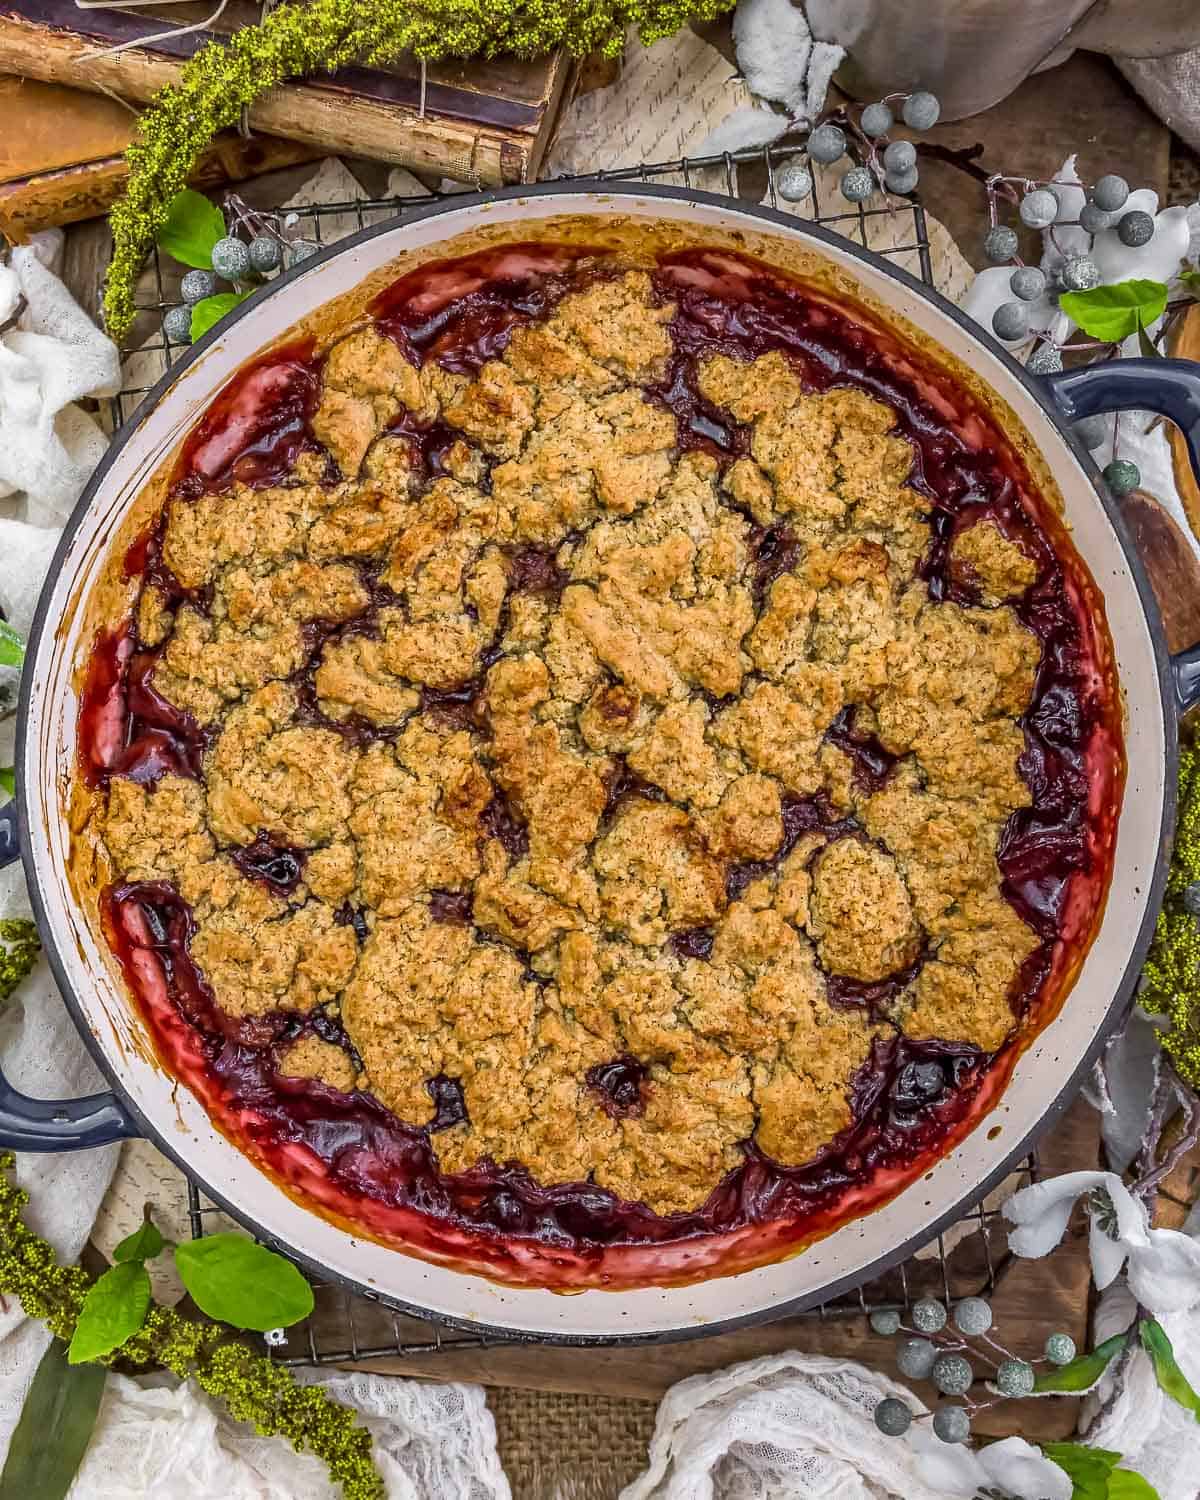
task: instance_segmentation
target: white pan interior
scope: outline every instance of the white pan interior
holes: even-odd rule
[[[68,832],[59,808],[75,753],[75,704],[70,675],[81,645],[72,600],[90,588],[125,509],[164,456],[238,366],[322,302],[346,291],[404,250],[441,241],[485,223],[528,221],[561,213],[613,213],[756,231],[771,227],[733,206],[631,192],[557,192],[467,206],[390,228],[319,263],[248,311],[222,340],[186,370],[127,441],[101,481],[53,584],[44,631],[34,659],[23,765],[32,847],[27,853],[54,944],[105,1060],[170,1154],[258,1232],[279,1241],[315,1267],[401,1302],[457,1320],[566,1338],[697,1333],[717,1321],[746,1319],[799,1299],[817,1300],[836,1284],[853,1284],[880,1260],[920,1241],[1009,1159],[1083,1060],[1108,1013],[1145,914],[1162,833],[1166,740],[1155,647],[1138,592],[1116,535],[1084,469],[1043,411],[1001,359],[926,299],[872,263],[815,240],[799,225],[777,231],[815,243],[884,305],[893,307],[973,368],[1006,399],[1055,469],[1077,546],[1103,593],[1126,699],[1129,778],[1120,820],[1108,915],[1063,1010],[1020,1059],[1003,1099],[980,1128],[891,1203],[847,1226],[787,1262],[685,1288],[573,1294],[506,1288],[361,1240],[298,1206],[212,1128],[201,1106],[130,1041],[139,1025],[112,963],[76,910],[67,886]]]

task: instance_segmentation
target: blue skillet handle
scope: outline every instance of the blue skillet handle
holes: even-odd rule
[[[1167,418],[1179,428],[1185,440],[1193,471],[1200,483],[1200,362],[1176,359],[1133,358],[1112,360],[1074,368],[1044,377],[1044,385],[1063,420],[1069,423],[1094,415],[1123,410],[1149,410]],[[1177,704],[1181,716],[1200,705],[1200,643],[1172,657]]]
[[[140,1134],[139,1129],[110,1091],[82,1098],[60,1101],[34,1099],[17,1091],[0,1072],[0,1148],[27,1152],[64,1152],[96,1147]],[[15,799],[9,800],[0,810],[0,869],[19,860]]]

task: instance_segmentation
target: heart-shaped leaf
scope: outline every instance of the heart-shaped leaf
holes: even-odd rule
[[[168,206],[166,219],[158,235],[158,246],[178,261],[193,268],[210,269],[212,248],[227,233],[222,213],[203,195],[191,189],[184,189],[173,198]]]
[[[66,1344],[56,1338],[51,1342],[36,1371],[10,1442],[0,1481],[0,1500],[63,1500],[70,1489],[92,1435],[107,1373],[102,1366],[91,1364],[72,1365],[68,1360]]]
[[[193,342],[197,340],[229,312],[252,293],[248,292],[238,292],[222,293],[205,298],[193,305],[191,321],[191,338]]]
[[[133,1233],[117,1244],[113,1251],[113,1258],[117,1263],[136,1262],[141,1263],[160,1254],[164,1248],[165,1243],[159,1229],[147,1218]]]
[[[1061,293],[1059,300],[1060,307],[1088,336],[1108,342],[1118,342],[1138,331],[1139,327],[1148,327],[1164,313],[1169,291],[1164,283],[1148,280],[1129,280],[1085,291]]]
[[[25,644],[21,636],[4,620],[0,620],[0,666],[19,667],[24,659]]]
[[[200,1309],[211,1317],[239,1328],[263,1332],[292,1325],[311,1314],[314,1304],[312,1290],[300,1272],[289,1261],[244,1236],[234,1233],[220,1233],[177,1245],[174,1258],[183,1283]]]
[[[68,1358],[72,1364],[95,1360],[111,1352],[142,1327],[150,1306],[151,1288],[148,1274],[139,1262],[129,1261],[113,1266],[98,1279],[88,1291],[71,1341]]]
[[[1119,1334],[1103,1342],[1092,1351],[1073,1360],[1065,1365],[1038,1375],[1035,1381],[1034,1394],[1083,1393],[1090,1390],[1098,1383],[1109,1363],[1125,1347],[1129,1335]]]
[[[1140,1324],[1139,1333],[1142,1344],[1151,1359],[1160,1388],[1175,1401],[1189,1411],[1200,1422],[1200,1400],[1176,1361],[1169,1337],[1157,1321],[1148,1320]]]
[[[7,792],[10,797],[15,795],[15,769],[11,767],[0,768],[0,788]]]

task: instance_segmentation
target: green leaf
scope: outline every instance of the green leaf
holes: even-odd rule
[[[113,1257],[117,1263],[134,1262],[141,1263],[160,1254],[164,1248],[165,1242],[159,1229],[147,1218],[137,1229],[114,1248]]]
[[[15,769],[11,767],[0,768],[0,788],[7,792],[10,797],[15,795]]]
[[[1192,270],[1184,270],[1179,273],[1178,280],[1194,297],[1200,298],[1200,272]]]
[[[1141,1323],[1139,1329],[1141,1341],[1152,1361],[1160,1388],[1175,1401],[1189,1411],[1200,1422],[1200,1399],[1177,1364],[1169,1337],[1157,1321],[1148,1320]]]
[[[150,1306],[151,1288],[148,1274],[139,1262],[126,1262],[113,1266],[96,1281],[87,1293],[69,1350],[69,1361],[74,1364],[97,1359],[111,1352],[142,1327]]]
[[[193,305],[191,321],[191,338],[193,342],[197,340],[229,312],[248,297],[251,292],[239,292],[221,293],[203,299]]]
[[[0,620],[0,666],[19,667],[24,659],[25,645],[21,636],[4,620]]]
[[[73,1366],[68,1362],[66,1344],[55,1338],[41,1360],[25,1400],[0,1477],[0,1500],[63,1500],[70,1489],[92,1434],[107,1374],[104,1367],[92,1364]]]
[[[1148,280],[1130,280],[1081,292],[1066,292],[1059,295],[1060,308],[1091,337],[1108,342],[1117,342],[1137,332],[1140,325],[1146,328],[1162,315],[1167,304],[1168,290],[1164,283]]]
[[[1157,1490],[1141,1475],[1133,1471],[1122,1469],[1115,1469],[1109,1477],[1107,1495],[1107,1500],[1160,1500]]]
[[[1097,1384],[1111,1360],[1127,1345],[1128,1334],[1119,1334],[1098,1345],[1092,1352],[1078,1357],[1065,1365],[1038,1375],[1034,1385],[1034,1394],[1070,1393],[1077,1394],[1086,1392]]]
[[[313,1311],[314,1302],[311,1289],[294,1264],[237,1233],[220,1233],[180,1244],[175,1248],[175,1261],[183,1283],[200,1309],[211,1317],[239,1328],[263,1332],[299,1322]]]
[[[1139,317],[1137,333],[1138,337],[1139,351],[1142,356],[1148,358],[1156,358],[1163,357],[1159,349],[1150,338],[1143,323]]]
[[[223,215],[207,198],[191,189],[184,189],[173,198],[168,206],[166,219],[158,235],[158,246],[176,260],[192,268],[211,269],[211,254],[213,247],[226,233]]]
[[[1073,1482],[1072,1500],[1107,1500],[1110,1476],[1123,1455],[1119,1453],[1070,1442],[1042,1443],[1043,1455],[1064,1470]]]

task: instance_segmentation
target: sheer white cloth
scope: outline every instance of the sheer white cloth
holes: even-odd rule
[[[903,1438],[884,1438],[873,1424],[873,1408],[885,1397],[900,1397],[918,1414],[927,1408],[904,1386],[852,1362],[791,1352],[763,1358],[683,1381],[670,1389],[660,1406],[646,1472],[623,1491],[620,1500],[968,1500],[981,1489],[996,1488],[1018,1500],[1069,1500],[1072,1485],[1064,1472],[1019,1438],[1007,1439],[976,1454],[963,1447],[946,1445],[934,1436],[927,1421],[916,1421]]]
[[[340,1492],[317,1457],[298,1453],[280,1439],[260,1437],[245,1424],[231,1422],[219,1402],[212,1402],[193,1386],[160,1379],[133,1380],[110,1375],[93,1438],[67,1500],[290,1500],[340,1500]],[[375,1460],[386,1484],[388,1500],[512,1500],[498,1456],[494,1422],[480,1387],[456,1384],[442,1385],[355,1373],[336,1375],[322,1382],[333,1397],[355,1409],[373,1436]]]

